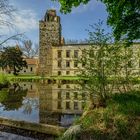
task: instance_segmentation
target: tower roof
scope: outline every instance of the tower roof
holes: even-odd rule
[[[54,19],[56,16],[57,18],[56,10],[54,9],[49,9],[48,11],[47,9],[45,16],[44,15],[44,20],[47,21],[48,21],[50,16],[51,17]]]

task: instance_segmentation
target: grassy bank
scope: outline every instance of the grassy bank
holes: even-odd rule
[[[136,140],[140,139],[140,91],[133,91],[135,92],[120,94],[116,94],[111,96],[107,101],[107,107],[105,108],[97,108],[93,110],[84,113],[82,117],[76,121],[76,124],[80,124],[82,129],[81,128],[81,132],[77,134],[76,138],[78,139],[74,138],[70,140],[85,140],[87,139],[96,140]]]
[[[5,88],[7,88],[9,86],[10,82],[11,81],[9,81],[7,76],[1,73],[0,74],[0,89]]]
[[[0,73],[0,83],[1,83],[6,80],[9,81],[32,81],[47,80],[60,80],[75,81],[82,80],[86,80],[88,79],[84,79],[80,77],[76,76],[57,76],[43,77],[35,75],[19,75],[15,76],[12,74],[6,74]],[[133,78],[130,78],[130,82],[131,81],[135,84],[136,84],[140,83],[140,78],[135,77],[131,77]],[[112,77],[107,80],[109,81],[115,81],[116,79]],[[122,81],[125,79],[122,77],[120,77],[119,80]],[[118,81],[118,78],[117,79]]]
[[[71,81],[80,80],[80,78],[75,76],[60,76],[56,77],[58,76],[44,77],[33,75],[20,75],[16,76],[8,74],[5,76],[7,77],[9,81],[32,81],[47,80],[67,80]]]

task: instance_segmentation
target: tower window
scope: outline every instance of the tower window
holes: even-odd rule
[[[61,66],[61,61],[58,61],[58,67],[61,68],[62,64]]]
[[[66,88],[70,88],[70,85],[66,85]]]
[[[61,99],[61,91],[59,91],[58,94],[58,99]]]
[[[70,109],[70,102],[66,102],[66,109]]]
[[[82,109],[84,109],[86,104],[85,102],[82,102]]]
[[[58,71],[58,75],[61,75],[61,71]]]
[[[31,91],[32,89],[32,84],[30,87]]]
[[[74,99],[78,99],[78,93],[76,92],[74,92]]]
[[[61,88],[61,86],[62,85],[58,84],[58,88]]]
[[[86,97],[85,93],[82,93],[82,99],[85,100],[86,98]]]
[[[66,75],[69,75],[70,73],[70,71],[66,71]]]
[[[66,92],[66,99],[70,99],[70,93],[68,92]]]
[[[74,102],[74,109],[77,110],[78,108],[78,102]]]
[[[78,50],[74,50],[74,57],[77,58],[78,58]]]
[[[31,73],[33,70],[32,66],[30,69]]]
[[[58,103],[57,107],[58,109],[62,109],[61,102],[59,100]]]
[[[70,50],[67,50],[66,53],[66,57],[69,58],[70,56]]]
[[[70,67],[70,61],[66,61],[66,67]]]
[[[76,61],[74,61],[74,67],[78,67],[78,62]]]
[[[60,50],[58,52],[58,58],[61,58],[62,56],[62,54]]]
[[[85,62],[82,62],[82,67],[85,67]]]

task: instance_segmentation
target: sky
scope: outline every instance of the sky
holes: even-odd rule
[[[107,16],[108,16],[106,9],[104,4],[99,1],[94,0],[90,0],[90,2],[86,5],[81,5],[77,8],[73,8],[72,12],[67,14],[63,14],[59,12],[59,10],[60,6],[58,2],[54,2],[50,0],[9,0],[10,4],[12,4],[17,10],[15,14],[14,12],[13,24],[15,25],[15,29],[10,30],[12,29],[3,28],[0,33],[2,32],[9,35],[14,34],[14,32],[19,33],[24,33],[28,40],[29,39],[33,41],[31,42],[38,43],[39,41],[39,20],[43,19],[45,14],[48,9],[56,9],[57,13],[61,18],[62,31],[62,35],[65,39],[65,40],[69,39],[78,40],[83,40],[88,38],[88,33],[85,29],[89,29],[89,25],[92,24],[96,23],[100,20],[99,19],[103,20],[105,24],[104,27],[106,31],[110,31],[112,29],[106,25]]]

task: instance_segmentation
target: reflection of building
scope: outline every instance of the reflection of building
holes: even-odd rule
[[[38,98],[39,97],[38,86],[37,84],[39,83],[36,83],[32,82],[34,83],[30,82],[22,82],[18,84],[24,89],[27,89],[28,90],[27,93],[26,97],[29,98]]]
[[[39,94],[40,98],[39,100],[40,108],[40,113],[39,111],[40,118],[40,122],[43,123],[49,123],[58,125],[59,123],[63,124],[65,120],[66,121],[65,125],[67,125],[74,115],[77,115],[82,113],[85,103],[87,100],[87,94],[85,97],[85,93],[80,92],[79,88],[77,86],[79,85],[72,84],[68,84],[58,85],[60,84],[46,85],[40,84]]]

